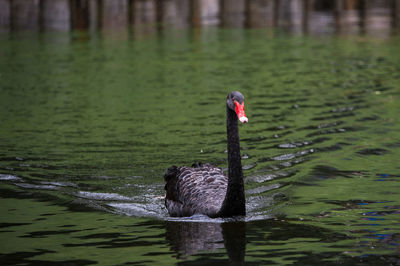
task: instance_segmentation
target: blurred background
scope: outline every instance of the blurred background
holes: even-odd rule
[[[277,27],[296,33],[318,34],[327,33],[353,34],[357,33],[378,34],[382,36],[391,34],[392,30],[400,27],[400,0],[249,0],[0,0],[0,30],[5,32],[25,30],[34,31],[68,31],[78,29],[128,31],[132,29],[136,32],[158,30],[164,27],[174,27],[179,28],[213,26],[243,28]]]

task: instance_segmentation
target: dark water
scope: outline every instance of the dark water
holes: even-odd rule
[[[3,264],[131,264],[135,265],[219,263],[327,265],[341,263],[347,264],[396,265],[400,263],[400,117],[400,38],[396,36],[384,39],[366,36],[324,37],[291,36],[264,30],[203,29],[170,31],[133,38],[121,38],[117,35],[87,37],[79,33],[11,34],[0,38],[0,238],[0,259]],[[249,123],[240,127],[248,216],[233,220],[211,219],[200,216],[177,219],[169,218],[163,205],[163,172],[171,165],[189,165],[198,161],[214,163],[226,169],[225,98],[229,90],[240,90],[245,96]]]

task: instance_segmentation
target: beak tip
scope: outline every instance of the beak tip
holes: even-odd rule
[[[248,118],[244,116],[243,116],[239,118],[240,122],[244,124],[248,122]]]

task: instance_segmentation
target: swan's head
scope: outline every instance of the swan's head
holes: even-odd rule
[[[248,119],[245,114],[244,105],[244,97],[240,92],[236,91],[233,91],[229,93],[227,99],[227,106],[237,114],[239,121],[243,123],[247,123],[248,121]]]

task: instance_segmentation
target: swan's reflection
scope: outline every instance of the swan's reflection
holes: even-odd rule
[[[171,249],[181,255],[186,256],[198,253],[202,251],[212,251],[226,247],[225,248],[231,262],[236,263],[244,262],[246,241],[245,236],[245,222],[228,222],[222,223],[208,222],[168,221],[166,225],[166,240],[171,244]]]

